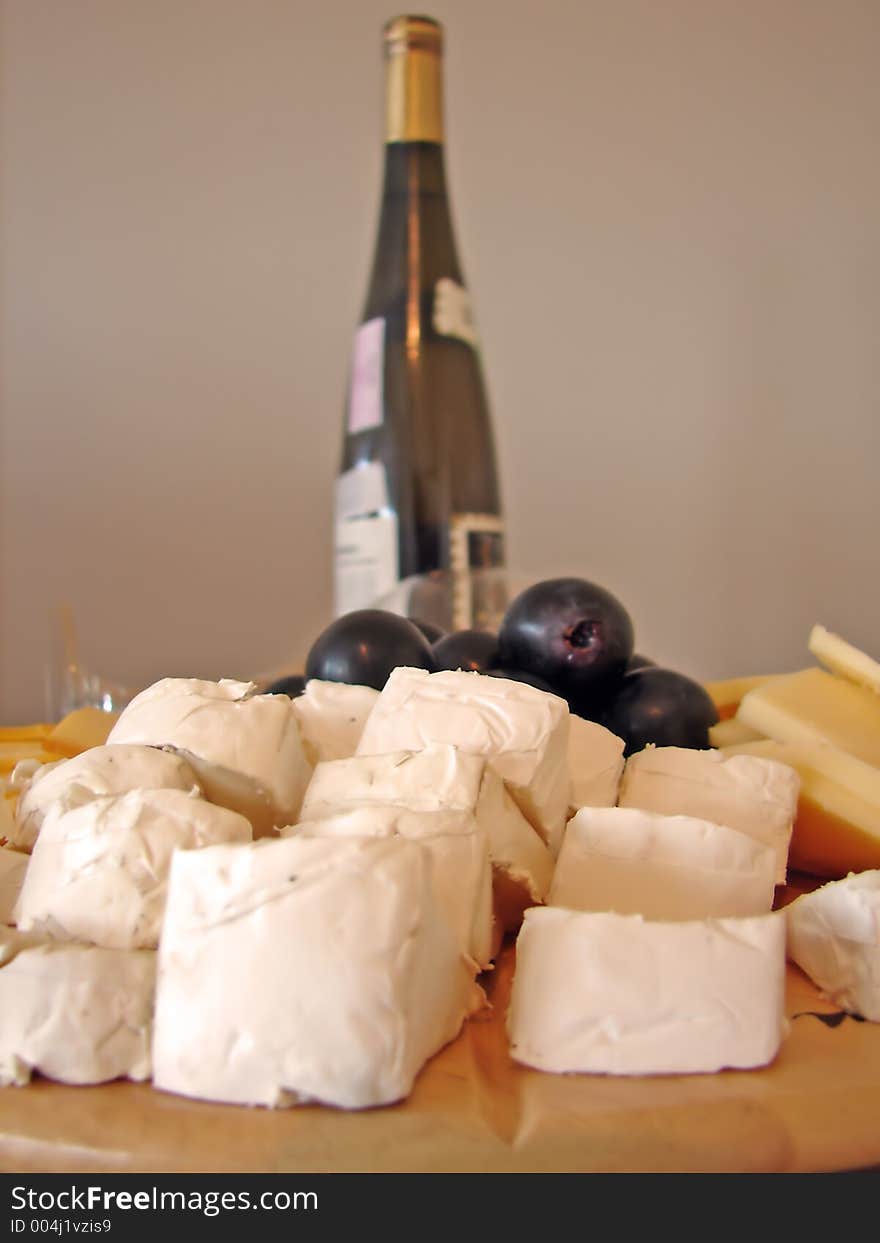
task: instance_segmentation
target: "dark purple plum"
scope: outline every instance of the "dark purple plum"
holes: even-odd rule
[[[639,653],[634,653],[630,658],[627,664],[626,672],[630,672],[636,669],[646,667],[655,667],[657,663],[651,659]]]
[[[284,694],[292,698],[297,697],[303,693],[306,681],[305,675],[299,674],[294,674],[285,676],[275,680],[263,690],[263,694]]]
[[[369,686],[381,690],[394,667],[407,666],[431,670],[433,666],[430,644],[419,629],[409,620],[396,614],[378,609],[362,609],[345,614],[334,621],[319,635],[308,654],[305,669],[306,679],[317,679]]]
[[[544,679],[520,670],[514,670],[493,668],[486,671],[488,676],[522,682],[546,693],[557,694]]]
[[[619,683],[633,653],[634,635],[631,617],[618,599],[601,586],[579,578],[557,578],[535,584],[516,597],[506,611],[499,632],[499,666],[529,673],[546,681],[555,693],[566,699],[575,711],[587,706],[581,715],[590,715],[607,701]]]
[[[626,673],[613,700],[599,719],[602,724],[625,741],[625,755],[632,754],[651,744],[704,750],[710,746],[708,730],[718,719],[716,708],[707,691],[697,682],[683,674],[656,666],[648,666]]]
[[[417,618],[410,618],[412,622],[432,645],[448,633],[441,627],[431,622],[422,620]]]
[[[432,645],[432,654],[435,670],[463,670],[484,673],[490,669],[497,657],[497,636],[489,632],[470,629],[466,629],[447,634]]]

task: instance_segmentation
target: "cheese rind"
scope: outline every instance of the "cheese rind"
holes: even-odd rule
[[[517,962],[507,1022],[513,1059],[543,1071],[637,1075],[710,1073],[726,1068],[752,1068],[767,1065],[776,1055],[784,1034],[785,926],[780,913],[739,919],[652,923],[636,915],[579,912],[547,907],[527,911],[517,942]]]
[[[776,881],[785,883],[788,851],[796,809],[799,781],[797,772],[789,766],[767,758],[744,754],[728,757],[715,750],[691,750],[683,748],[650,746],[627,759],[620,788],[619,805],[668,814],[682,814],[724,825],[745,833],[775,850],[777,860]]]
[[[9,840],[18,849],[32,850],[47,810],[56,804],[64,811],[79,806],[93,798],[125,793],[135,789],[156,789],[199,790],[193,770],[180,755],[154,747],[129,744],[100,745],[75,756],[40,768],[23,789],[16,808],[14,836]]]
[[[487,759],[446,744],[429,743],[422,751],[360,756],[344,761],[318,765],[307,789],[300,818],[301,822],[361,807],[388,804],[407,808],[413,812],[465,812],[485,836],[492,865],[496,913],[506,931],[518,928],[524,908],[545,899],[553,875],[553,856],[506,790],[504,784]]]
[[[67,943],[48,943],[8,929],[0,929],[0,1084],[24,1085],[35,1071],[66,1084],[95,1084],[123,1077],[141,1081],[150,1077],[150,1053],[156,956],[154,951],[120,951]]]
[[[748,693],[739,705],[738,718],[767,737],[784,742],[819,742],[835,746],[870,764],[880,767],[880,696],[846,679],[817,668],[811,668],[773,681]]]
[[[880,869],[852,874],[844,879],[830,882],[815,891],[801,896],[784,908],[787,926],[787,954],[830,999],[842,1008],[874,1022],[880,1022]]]
[[[349,1109],[389,1104],[407,1096],[424,1061],[455,1036],[465,1018],[485,1000],[474,980],[475,965],[463,956],[432,895],[429,853],[419,844],[399,838],[329,840],[297,836],[175,854],[161,944],[153,1052],[155,1085],[161,1089],[210,1100],[274,1106],[316,1101]]]
[[[255,694],[255,685],[224,679],[214,682],[192,679],[164,678],[137,695],[123,711],[107,739],[111,746],[122,742],[172,747],[181,752],[193,769],[207,799],[245,815],[251,821],[255,835],[263,835],[296,819],[312,768],[305,755],[292,702],[286,695]]]
[[[292,700],[292,706],[298,720],[307,758],[314,765],[320,762],[344,759],[354,755],[366,720],[380,693],[372,687],[310,679],[301,695]]]
[[[81,941],[116,949],[156,948],[162,920],[170,862],[174,852],[224,842],[249,842],[253,836],[250,824],[243,816],[178,790],[135,790],[125,794],[97,798],[69,810],[52,806],[43,821],[15,910],[16,922],[21,931],[36,931],[60,939]]]
[[[366,723],[356,754],[361,755],[420,750],[432,743],[447,743],[465,752],[486,757],[504,781],[525,816],[549,845],[561,838],[570,799],[568,768],[569,708],[564,700],[519,682],[463,671],[443,671],[431,674],[424,670],[401,667],[392,671]]]
[[[571,713],[569,724],[569,770],[571,787],[569,817],[582,807],[613,807],[617,800],[619,784],[624,766],[624,741],[602,726]],[[557,852],[561,841],[555,845]]]
[[[612,911],[623,914],[641,914],[649,920],[689,920],[715,917],[760,915],[770,912],[774,900],[776,852],[735,829],[686,816],[665,815],[624,808],[583,809],[568,824],[547,904],[582,911]]]

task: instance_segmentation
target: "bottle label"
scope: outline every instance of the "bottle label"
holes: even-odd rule
[[[449,278],[444,277],[438,280],[435,285],[432,318],[433,330],[440,335],[458,338],[475,349],[479,346],[472,310],[470,296],[465,288]]]
[[[453,629],[478,628],[496,629],[506,607],[506,585],[502,568],[504,564],[504,521],[497,515],[470,513],[454,514],[450,521],[449,540],[452,593],[451,608]]]
[[[348,432],[355,433],[379,426],[383,423],[383,385],[385,322],[381,316],[363,323],[355,334],[353,353],[348,418]]]
[[[337,477],[335,488],[334,606],[336,616],[360,608],[369,607],[393,589],[398,580],[398,518],[390,508],[384,466],[374,461],[354,468]]]

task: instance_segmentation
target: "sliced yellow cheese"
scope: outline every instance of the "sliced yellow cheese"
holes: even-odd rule
[[[0,745],[9,742],[30,742],[43,740],[52,731],[52,724],[36,723],[22,726],[0,726]]]
[[[745,742],[755,741],[764,737],[757,731],[745,725],[738,717],[735,716],[721,720],[709,729],[709,741],[711,746],[719,749]]]
[[[737,719],[769,738],[786,742],[820,742],[830,744],[870,764],[880,767],[880,697],[845,679],[837,677],[819,668],[811,668],[797,673],[778,677],[746,694],[738,708]]]
[[[789,764],[798,771],[801,780],[797,811],[789,853],[789,867],[821,877],[842,878],[851,872],[880,868],[880,770],[834,747],[819,743],[799,742],[786,743],[764,740],[723,747],[724,755],[751,754]]]
[[[42,741],[38,740],[23,740],[18,742],[0,741],[0,774],[11,773],[20,760],[33,759],[40,763],[51,762],[59,757],[47,751]]]
[[[72,757],[90,748],[104,744],[119,715],[93,707],[83,707],[72,712],[63,718],[51,731],[45,739],[45,749],[54,753],[53,758],[60,756]]]
[[[808,641],[809,650],[819,662],[832,672],[874,692],[880,694],[880,664],[862,651],[820,625],[816,625],[812,628]]]
[[[776,677],[785,675],[770,674],[766,675],[756,675],[707,682],[703,685],[714,702],[720,722],[734,716],[744,695],[753,689],[763,685]]]

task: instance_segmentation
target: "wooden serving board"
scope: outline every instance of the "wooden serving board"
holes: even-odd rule
[[[761,1070],[703,1075],[626,1078],[549,1075],[518,1066],[509,1057],[504,1021],[514,966],[514,947],[506,945],[495,970],[484,978],[493,1009],[468,1023],[459,1037],[426,1065],[410,1098],[399,1106],[357,1113],[312,1106],[279,1111],[212,1105],[121,1082],[93,1088],[67,1087],[38,1079],[26,1088],[0,1088],[0,1169],[5,1171],[220,1172],[294,1172],[465,1171],[480,1172],[827,1171],[880,1166],[880,1026],[840,1014],[795,966],[788,966],[787,1003],[790,1031],[774,1064]]]

